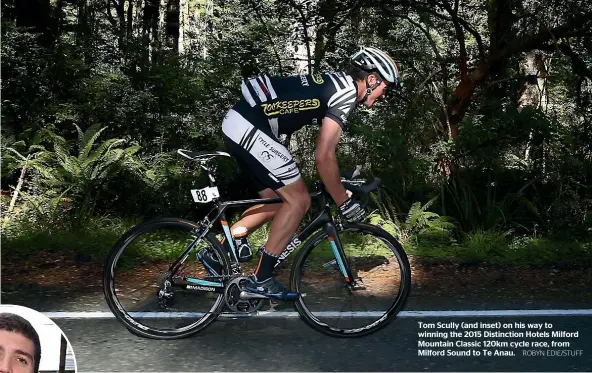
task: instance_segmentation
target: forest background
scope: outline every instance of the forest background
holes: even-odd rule
[[[363,176],[383,179],[380,200],[375,198],[370,219],[396,234],[412,256],[531,266],[592,265],[592,2],[586,0],[367,0],[2,0],[2,131],[2,256],[24,256],[43,251],[61,251],[100,263],[115,240],[135,223],[157,215],[200,219],[204,207],[194,204],[189,189],[207,186],[207,179],[192,162],[177,154],[177,149],[224,150],[220,127],[223,116],[240,96],[240,79],[260,73],[282,75],[346,70],[349,56],[365,44],[387,50],[398,62],[403,75],[402,88],[371,109],[358,110],[349,122],[337,152],[342,172],[363,164]],[[313,152],[318,127],[309,126],[283,140],[295,156],[311,189],[317,176]],[[216,159],[219,190],[225,199],[246,199],[257,195],[231,159]],[[265,240],[266,226],[251,236],[256,243]]]

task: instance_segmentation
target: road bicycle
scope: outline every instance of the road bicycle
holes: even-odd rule
[[[198,152],[179,149],[179,154],[198,163],[207,174],[210,186],[190,191],[196,203],[213,203],[211,210],[198,222],[177,218],[156,218],[139,223],[124,234],[111,249],[103,268],[103,290],[108,305],[116,317],[132,333],[145,338],[172,339],[187,337],[204,329],[222,314],[239,317],[266,313],[261,310],[265,302],[273,307],[292,302],[298,316],[313,329],[333,337],[361,337],[377,331],[392,321],[404,306],[409,294],[411,271],[406,253],[395,237],[380,226],[366,223],[349,224],[331,211],[331,198],[320,180],[315,183],[316,190],[310,194],[317,211],[293,237],[280,258],[276,270],[281,273],[290,254],[297,252],[287,278],[278,277],[284,284],[289,283],[292,292],[283,299],[271,299],[264,295],[247,291],[243,284],[248,277],[247,262],[240,261],[225,216],[229,208],[282,202],[281,198],[262,198],[232,201],[223,201],[218,190],[210,161],[215,157],[231,155],[222,151]],[[360,171],[359,167],[350,175],[342,175],[342,185],[356,196],[363,195],[362,204],[365,208],[370,202],[369,193],[379,190],[380,179],[376,178],[370,183],[356,178]],[[220,264],[217,271],[203,259],[206,253]],[[225,246],[216,235],[214,227],[219,222]]]

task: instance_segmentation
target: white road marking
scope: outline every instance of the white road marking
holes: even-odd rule
[[[460,310],[438,311],[401,311],[397,317],[481,317],[530,316],[592,316],[592,309],[519,309],[515,310]],[[95,312],[41,312],[46,316],[52,319],[104,319],[115,318],[114,314],[110,312],[105,312],[97,311]],[[243,314],[221,313],[220,318],[260,317],[265,318],[296,318],[300,316],[297,312],[274,311],[260,311],[255,314]],[[200,317],[204,313],[194,312],[143,312],[133,313],[129,315],[135,318],[185,318]],[[342,317],[369,318],[380,317],[385,313],[380,311],[359,311],[349,312],[327,311],[313,313],[318,317]]]

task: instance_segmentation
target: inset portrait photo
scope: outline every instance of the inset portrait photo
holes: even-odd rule
[[[0,304],[0,373],[73,373],[77,372],[75,356],[71,345],[61,329],[50,319],[38,311],[22,306]]]

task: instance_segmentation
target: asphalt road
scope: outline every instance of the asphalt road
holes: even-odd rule
[[[434,267],[416,274],[410,297],[404,310],[406,317],[400,317],[385,329],[369,336],[357,339],[335,339],[316,332],[297,318],[273,318],[221,319],[199,334],[182,340],[162,341],[145,339],[131,335],[115,318],[97,319],[54,318],[72,344],[79,372],[164,372],[231,371],[482,371],[592,371],[592,272],[557,272],[542,270],[534,274],[499,271],[492,274],[490,269],[479,270],[468,277],[465,272],[450,272]],[[29,307],[44,313],[65,312],[109,312],[101,290],[100,279],[90,278],[84,288],[71,289],[67,286],[50,286],[31,283],[7,282],[2,279],[1,302]],[[518,323],[549,323],[553,326],[540,332],[565,331],[578,334],[570,337],[446,337],[419,337],[422,332],[451,332],[453,323],[503,323],[514,326]],[[519,316],[520,310],[588,310],[585,316]],[[453,311],[459,314],[469,311],[518,310],[513,314],[499,317],[483,316],[449,316],[440,312]],[[481,342],[480,347],[418,347],[419,342],[456,341]],[[419,356],[427,350],[438,352],[473,350],[481,352],[481,356]],[[485,340],[493,342],[529,342],[529,348],[505,346],[485,348]],[[569,343],[569,347],[533,347],[534,342],[551,344],[551,341]],[[414,311],[436,311],[432,317],[412,315]],[[495,350],[513,352],[515,356],[493,356]],[[420,322],[446,325],[441,328],[420,327]],[[548,350],[564,354],[577,356],[549,356]],[[516,326],[506,330],[525,333]],[[471,330],[484,333],[486,328],[478,327]],[[492,352],[492,356],[486,356],[484,348]],[[522,355],[527,350],[531,356]]]
[[[370,336],[354,339],[337,339],[318,333],[296,318],[285,319],[273,318],[220,319],[200,334],[182,340],[164,341],[139,338],[131,334],[115,319],[54,319],[70,340],[74,350],[79,372],[118,371],[138,372],[241,371],[589,371],[592,366],[592,316],[551,316],[547,317],[527,316],[501,317],[401,317],[386,328]],[[468,357],[450,356],[438,357],[418,356],[418,340],[435,341],[439,338],[420,338],[419,333],[426,330],[419,322],[429,323],[495,323],[552,323],[551,330],[577,332],[577,337],[563,338],[481,338],[481,340],[516,341],[569,341],[570,348],[488,348],[488,350],[513,350],[516,356],[472,356]],[[560,350],[579,351],[580,356],[523,356],[523,350]],[[468,350],[454,347],[450,348],[428,348],[432,350]],[[447,324],[440,330],[449,331],[452,324]]]

